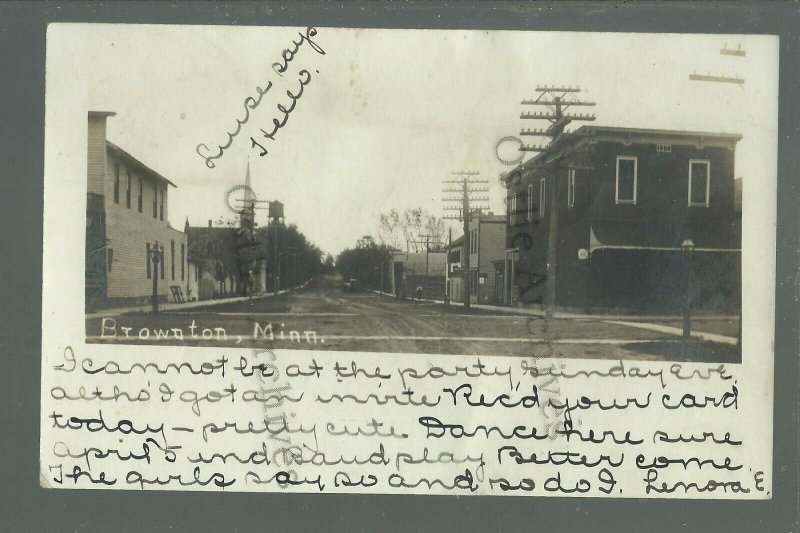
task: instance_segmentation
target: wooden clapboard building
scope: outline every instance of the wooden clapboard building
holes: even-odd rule
[[[506,241],[504,303],[512,305],[543,303],[545,295],[551,202],[550,189],[558,179],[556,239],[556,305],[562,308],[654,311],[674,311],[680,308],[687,278],[692,307],[731,312],[741,309],[741,212],[735,201],[734,170],[735,147],[742,136],[733,134],[585,126],[556,140],[548,149],[504,176],[508,206]]]
[[[470,256],[470,272],[465,276],[461,266],[465,235],[463,235],[451,243],[448,250],[448,279],[447,288],[450,301],[464,303],[464,277],[470,284],[470,299],[472,303],[495,305],[501,302],[500,288],[503,283],[503,271],[494,265],[498,260],[502,263],[506,224],[504,215],[495,215],[490,212],[473,217],[468,223],[467,246]]]
[[[168,221],[168,202],[169,190],[175,184],[106,138],[106,121],[116,113],[89,111],[88,116],[86,260],[86,309],[92,309],[112,305],[147,303],[152,294],[153,276],[158,276],[158,293],[161,300],[171,299],[172,287],[178,287],[183,294],[188,282],[187,234],[171,227]],[[151,254],[155,249],[159,252],[161,259],[157,267],[153,265]]]

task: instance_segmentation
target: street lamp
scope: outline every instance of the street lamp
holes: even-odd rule
[[[682,301],[683,323],[683,335],[682,339],[684,353],[686,350],[686,343],[690,340],[691,334],[690,299],[690,291],[692,275],[692,258],[695,246],[693,240],[686,238],[681,245],[683,264],[683,297]]]
[[[158,266],[161,260],[161,255],[159,246],[157,240],[150,252],[150,259],[153,264],[153,272],[152,280],[153,278],[151,301],[152,311],[155,315],[159,312],[158,307]]]

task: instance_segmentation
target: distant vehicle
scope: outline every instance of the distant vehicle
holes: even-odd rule
[[[357,280],[356,278],[352,278],[346,281],[345,281],[343,289],[346,292],[355,292],[357,289]]]

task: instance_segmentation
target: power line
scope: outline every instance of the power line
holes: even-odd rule
[[[548,138],[547,144],[526,145],[520,146],[521,151],[539,152],[543,153],[548,151],[558,139],[564,135],[565,128],[574,121],[595,121],[595,115],[587,113],[571,113],[567,111],[572,107],[592,107],[597,105],[593,102],[579,100],[577,96],[582,90],[577,87],[540,86],[535,89],[540,94],[534,99],[522,99],[521,105],[534,105],[547,107],[547,112],[522,112],[520,119],[545,120],[551,124],[546,128],[524,129],[519,134],[525,136],[536,136]],[[558,240],[559,176],[561,168],[561,157],[555,156],[541,162],[539,168],[552,175],[552,182],[549,192],[550,214],[548,228],[547,267],[545,305],[546,316],[551,319],[555,313],[556,297],[556,249]]]
[[[488,196],[475,196],[476,193],[488,192],[488,180],[476,178],[481,174],[476,171],[457,171],[450,174],[460,177],[456,179],[447,179],[441,182],[448,188],[443,189],[443,193],[461,193],[457,196],[443,197],[444,202],[457,202],[461,205],[445,205],[444,211],[456,211],[458,214],[446,215],[443,219],[458,220],[463,222],[464,241],[462,245],[462,276],[464,292],[464,309],[469,311],[471,293],[470,278],[469,241],[468,237],[470,220],[475,216],[479,216],[483,209],[488,209],[488,205],[475,206],[475,202],[488,201]],[[458,183],[459,187],[450,187]]]

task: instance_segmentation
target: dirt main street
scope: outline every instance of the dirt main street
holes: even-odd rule
[[[739,358],[737,346],[706,342],[693,343],[688,358],[681,355],[679,337],[672,334],[605,322],[601,320],[547,319],[537,316],[472,309],[468,314],[460,305],[445,306],[437,303],[401,300],[369,291],[345,292],[339,280],[333,277],[326,277],[303,288],[276,296],[270,295],[250,300],[162,312],[157,315],[142,313],[110,314],[86,319],[87,342],[211,346],[222,346],[381,352],[527,356],[654,360],[687,360],[714,362],[736,362]]]

